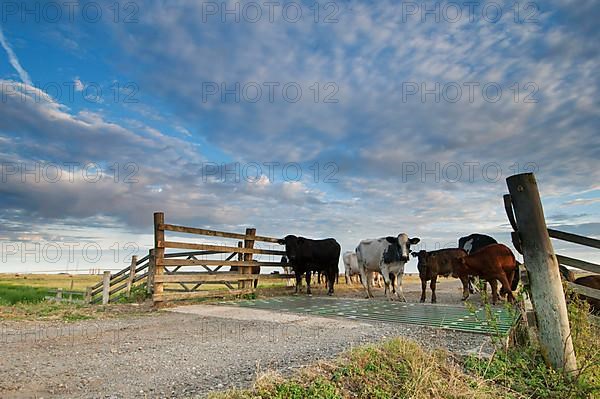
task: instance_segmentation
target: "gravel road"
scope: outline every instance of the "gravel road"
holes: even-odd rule
[[[170,309],[148,315],[108,320],[90,320],[73,323],[44,322],[0,322],[0,398],[202,398],[208,391],[251,386],[258,373],[274,370],[286,373],[320,359],[330,358],[351,347],[399,335],[409,337],[430,348],[443,347],[454,353],[491,352],[490,338],[479,335],[407,325],[372,323],[273,312],[264,310],[208,305],[190,305]]]

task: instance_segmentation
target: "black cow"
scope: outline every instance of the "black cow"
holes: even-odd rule
[[[488,245],[495,244],[498,242],[495,239],[489,236],[481,234],[475,233],[468,236],[461,237],[458,242],[458,247],[463,249],[469,254],[478,250]]]
[[[333,295],[334,291],[334,284],[339,271],[338,264],[341,251],[341,246],[335,239],[331,238],[319,240],[316,240],[289,235],[284,238],[279,240],[278,243],[286,246],[286,256],[295,273],[296,279],[296,293],[298,293],[301,283],[302,274],[306,274],[307,294],[311,294],[310,282],[312,271],[322,272],[327,278],[328,288],[328,295]]]

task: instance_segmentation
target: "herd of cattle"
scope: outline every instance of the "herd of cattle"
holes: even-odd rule
[[[358,274],[369,298],[373,297],[371,288],[375,277],[381,275],[385,288],[385,295],[390,299],[397,299],[405,301],[402,288],[402,279],[405,265],[411,255],[418,258],[418,268],[422,286],[421,302],[425,302],[427,281],[431,281],[432,303],[436,302],[435,288],[438,276],[452,276],[461,280],[463,287],[463,299],[467,298],[472,291],[471,278],[477,276],[489,282],[492,289],[492,302],[496,303],[498,297],[497,282],[500,281],[502,288],[499,294],[506,295],[511,303],[514,299],[512,292],[518,283],[518,263],[510,249],[487,235],[475,234],[459,239],[459,247],[428,252],[424,250],[413,252],[410,247],[420,243],[420,238],[410,238],[404,232],[395,237],[391,236],[375,239],[361,240],[354,252],[348,251],[343,256],[347,280]],[[278,242],[286,247],[286,257],[296,276],[296,293],[300,290],[302,276],[306,274],[307,294],[311,293],[310,283],[312,272],[318,272],[326,277],[329,295],[334,294],[334,284],[339,273],[338,266],[341,248],[338,242],[332,238],[316,240],[289,235]]]
[[[421,302],[425,302],[427,282],[429,281],[432,293],[431,302],[436,303],[436,284],[438,276],[459,278],[462,284],[464,301],[473,292],[472,279],[478,277],[490,284],[492,291],[492,304],[496,303],[499,295],[506,296],[509,303],[514,301],[513,291],[517,289],[520,274],[519,270],[520,264],[510,249],[489,236],[481,234],[473,234],[459,239],[457,248],[413,252],[410,247],[419,243],[420,239],[415,237],[411,238],[404,232],[394,237],[390,236],[382,238],[362,240],[354,251],[347,251],[343,255],[347,283],[354,276],[359,276],[368,298],[373,298],[371,288],[376,277],[382,277],[387,298],[405,301],[402,288],[402,280],[405,265],[411,255],[418,259],[418,269],[422,287]],[[341,251],[341,245],[333,238],[317,240],[289,235],[278,242],[286,248],[285,262],[288,262],[296,277],[296,293],[299,292],[303,275],[306,275],[307,294],[311,294],[311,276],[313,272],[325,277],[329,295],[333,295],[335,282],[338,277],[338,263]],[[498,294],[498,280],[502,286]]]

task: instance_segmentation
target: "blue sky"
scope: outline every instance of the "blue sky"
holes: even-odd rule
[[[0,271],[119,269],[133,252],[144,253],[152,241],[152,212],[164,211],[168,222],[233,231],[254,225],[260,234],[278,236],[289,234],[338,238],[344,250],[352,250],[361,239],[406,233],[420,237],[426,249],[454,246],[459,236],[475,232],[488,233],[509,244],[509,230],[502,203],[506,177],[516,172],[536,171],[549,225],[576,233],[600,237],[600,149],[598,7],[594,1],[551,0],[543,3],[481,2],[472,10],[458,2],[428,2],[430,13],[421,2],[361,1],[320,2],[318,15],[313,2],[282,2],[272,9],[260,2],[201,2],[181,0],[119,2],[81,1],[72,9],[53,1],[3,3],[0,18],[0,93],[0,159],[3,168],[0,183],[0,239],[3,246]],[[600,259],[588,250],[555,242],[558,251],[592,261]],[[102,248],[102,258],[87,252]]]

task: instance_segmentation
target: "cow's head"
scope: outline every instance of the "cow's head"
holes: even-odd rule
[[[421,250],[418,252],[413,252],[412,251],[411,256],[418,258],[418,262],[417,267],[420,276],[424,276],[426,274],[427,268],[427,260],[429,256],[429,255],[425,250]]]
[[[305,239],[302,237],[298,237],[294,235],[288,235],[282,239],[278,240],[278,243],[286,246],[286,252],[289,263],[294,263],[298,254],[299,249],[302,245]]]
[[[410,246],[415,245],[420,242],[420,238],[409,238],[407,234],[402,233],[395,237],[386,237],[387,241],[391,243],[396,244],[398,248],[398,253],[401,261],[407,262],[409,260],[409,256],[411,252]]]

